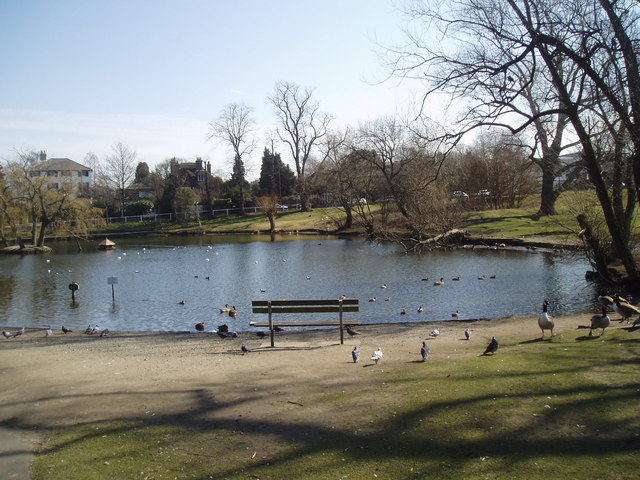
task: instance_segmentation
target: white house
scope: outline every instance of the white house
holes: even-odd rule
[[[77,198],[90,198],[93,185],[93,170],[68,158],[53,158],[47,159],[46,152],[40,151],[40,161],[31,168],[30,173],[31,177],[46,177],[46,184],[48,189],[65,190],[70,194]]]

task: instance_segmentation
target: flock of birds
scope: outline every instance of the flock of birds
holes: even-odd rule
[[[85,329],[84,334],[89,335],[96,335],[101,337],[105,337],[110,335],[109,329],[100,329],[98,325],[90,325]],[[14,333],[6,330],[2,331],[3,336],[7,339],[14,338],[19,336],[25,334],[26,329],[24,326]],[[48,326],[44,331],[44,337],[52,337],[54,334],[52,327]],[[67,334],[73,332],[73,330],[68,328],[63,324],[61,327],[61,332],[66,335]],[[37,331],[42,331],[42,329],[38,328]]]

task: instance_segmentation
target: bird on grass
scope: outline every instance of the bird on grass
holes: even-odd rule
[[[599,295],[597,298],[598,302],[603,306],[609,308],[613,308],[615,301],[613,297],[609,295],[607,295],[605,290],[601,290]],[[626,300],[620,299],[624,302]]]
[[[68,328],[63,325],[62,324],[61,331],[65,334],[72,332],[72,330]]]
[[[352,357],[353,363],[358,363],[358,362],[360,358],[360,351],[358,346],[355,346],[351,353]]]
[[[610,325],[610,319],[607,313],[607,307],[602,306],[602,311],[601,315],[596,314],[592,316],[591,321],[590,327],[589,336],[593,336],[593,330],[600,328],[602,329],[601,336],[604,334],[604,330]]]
[[[198,331],[204,331],[205,329],[205,324],[204,322],[200,322],[196,324],[195,325],[195,329]]]
[[[465,336],[466,340],[470,340],[472,335],[471,329],[467,328],[464,333],[465,333]]]
[[[542,313],[538,316],[538,325],[542,332],[542,338],[544,338],[544,330],[550,330],[551,336],[555,335],[553,334],[554,326],[554,322],[548,313],[548,301],[544,299],[543,305],[543,309]]]
[[[424,340],[420,351],[421,353],[422,361],[424,362],[428,360],[430,353],[430,349],[426,342]]]
[[[251,350],[244,344],[241,345],[241,350],[243,354],[250,353]]]
[[[345,327],[345,328],[348,334],[351,336],[359,335],[361,333],[353,329],[348,326]]]
[[[100,337],[105,337],[110,335],[110,333],[109,329],[105,329],[100,333]]]
[[[373,352],[371,359],[372,360],[377,364],[383,357],[383,353],[380,347],[379,346],[377,350]]]
[[[8,339],[13,337],[14,335],[12,333],[5,330],[4,329],[2,333],[4,337]]]
[[[630,317],[640,314],[640,309],[628,303],[623,301],[618,295],[615,295],[614,298],[613,310],[621,316],[620,322],[624,321],[624,320],[628,321]]]
[[[633,322],[632,327],[636,327],[640,326],[640,316]]]
[[[485,350],[483,354],[483,355],[487,355],[491,354],[492,355],[496,353],[499,347],[499,343],[495,337],[494,338],[493,336],[491,341]]]
[[[14,337],[16,337],[24,334],[25,332],[25,328],[24,326],[14,334]]]
[[[432,330],[430,334],[431,337],[436,337],[440,335],[440,332],[438,328]]]

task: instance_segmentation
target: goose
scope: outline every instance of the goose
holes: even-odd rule
[[[355,346],[351,353],[352,357],[353,363],[358,363],[360,356],[359,346]]]
[[[479,277],[478,276],[478,280],[485,280],[485,276],[483,275]]]
[[[371,359],[372,360],[377,364],[383,357],[383,352],[382,352],[380,347],[379,346],[377,350],[373,352]]]
[[[610,295],[606,295],[606,291],[602,290],[597,298],[598,302],[603,306],[608,308],[612,308],[615,302],[614,298]]]
[[[400,312],[401,315],[406,315],[406,309],[402,309]]]
[[[493,336],[491,341],[485,350],[483,354],[483,355],[487,355],[491,354],[492,355],[496,353],[499,347],[499,343],[495,337],[494,338]]]
[[[434,282],[434,286],[440,286],[444,285],[444,280],[442,276],[440,279],[440,280]]]
[[[601,337],[604,333],[604,331],[610,324],[610,319],[607,314],[607,307],[602,306],[602,315],[595,314],[597,315],[592,316],[591,321],[589,336],[592,336],[593,329],[602,328]]]
[[[183,300],[182,300],[178,302],[180,305],[185,305],[185,301]]]
[[[418,313],[420,313],[424,312],[424,310],[423,306],[419,306],[417,310]]]
[[[538,320],[538,324],[542,332],[542,338],[544,338],[544,330],[550,330],[552,337],[553,335],[554,323],[552,319],[548,314],[547,310],[548,306],[548,301],[544,299],[543,306],[543,312],[539,315]]]
[[[455,312],[451,314],[452,318],[457,319],[461,318],[460,317],[460,314],[458,310],[455,311]]]
[[[369,297],[369,302],[376,302],[377,300],[377,298],[375,297],[371,297],[370,299]]]
[[[387,284],[382,284],[380,288],[385,289],[387,288]]]
[[[466,340],[470,340],[472,335],[471,329],[467,328],[464,333],[465,333],[465,336]]]
[[[640,315],[640,309],[626,302],[621,301],[621,299],[618,295],[614,295],[614,301],[613,308],[615,312],[621,315],[621,319],[618,321],[622,322],[624,320],[628,321],[629,318],[635,315]]]
[[[230,309],[228,304],[225,304],[225,306],[220,308],[219,309],[220,313],[229,313],[229,311]]]
[[[238,316],[238,312],[235,306],[234,306],[229,310],[228,314],[230,317],[234,317],[234,318]]]
[[[198,331],[204,331],[205,327],[205,323],[204,322],[200,322],[196,324],[195,325],[195,329]]]
[[[428,360],[430,352],[430,348],[429,347],[424,340],[422,343],[421,351],[420,349],[422,360],[424,362],[426,362]]]
[[[453,281],[458,281],[460,280],[460,276],[455,276],[457,277],[453,277],[452,280]]]
[[[498,277],[494,274],[489,277],[491,279],[495,279]]]

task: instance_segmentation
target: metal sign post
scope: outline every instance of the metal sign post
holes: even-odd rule
[[[111,285],[112,293],[112,301],[115,302],[115,290],[114,285],[118,283],[118,278],[116,277],[108,277],[107,280],[108,284]]]

